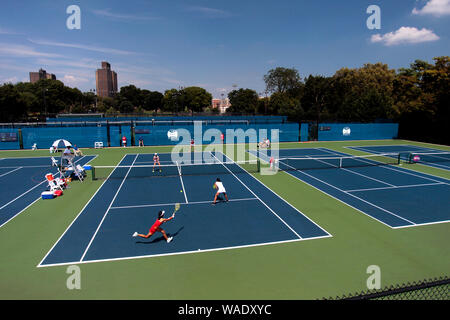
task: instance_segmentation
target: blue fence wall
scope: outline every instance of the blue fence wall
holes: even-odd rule
[[[47,122],[77,122],[108,121],[129,121],[133,120],[138,121],[153,121],[151,120],[160,121],[201,121],[199,120],[207,121],[211,120],[216,121],[249,121],[253,123],[283,123],[287,122],[287,116],[231,116],[233,115],[223,116],[218,115],[216,116],[166,116],[144,117],[75,117],[69,117],[51,118],[47,118]]]
[[[104,146],[108,146],[108,127],[103,123],[102,125],[76,127],[72,126],[36,127],[22,127],[23,145],[24,149],[30,149],[35,142],[39,149],[49,148],[56,139],[65,139],[80,147],[94,147],[94,143],[98,141],[103,142]],[[138,145],[138,141],[142,136],[145,146],[158,145],[174,145],[180,143],[190,144],[190,138],[194,138],[194,125],[183,125],[179,126],[175,125],[135,125],[135,145]],[[257,137],[257,141],[267,137],[272,140],[271,129],[279,129],[279,141],[284,142],[299,141],[299,125],[295,123],[275,124],[268,124],[214,124],[202,125],[202,139],[206,131],[210,129],[214,129],[226,134],[228,130],[235,130],[242,129],[245,133],[248,130],[255,130]],[[131,125],[109,125],[110,137],[110,144],[112,147],[121,145],[121,139],[124,135],[127,139],[127,145],[131,146]],[[177,139],[172,139],[168,134],[169,131],[180,131],[180,129],[188,130],[190,136]],[[19,149],[19,141],[15,142],[0,142],[0,149]],[[18,133],[19,128],[1,128],[0,132],[14,132]],[[221,143],[213,138],[212,141],[207,140],[203,141],[204,144],[215,143]],[[267,134],[259,130],[266,130]],[[196,144],[200,143],[197,138]],[[241,142],[236,139],[234,142]],[[247,137],[246,142],[250,142]]]
[[[398,123],[320,123],[318,131],[318,141],[334,141],[357,140],[371,140],[392,139],[396,139],[398,136],[398,131],[399,127]]]

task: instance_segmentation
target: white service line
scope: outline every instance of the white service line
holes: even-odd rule
[[[248,190],[267,208],[284,224],[300,239],[302,239],[302,237],[290,226],[280,217],[263,201],[245,184],[228,168],[214,155],[212,153],[210,154],[220,162],[234,177]]]
[[[358,175],[368,179],[373,180],[380,183],[391,186],[391,187],[395,187],[396,186],[391,184],[368,176],[354,171],[347,168],[337,167],[336,167],[333,165],[336,168],[341,169],[345,171],[350,172],[350,173]],[[326,164],[330,165],[330,163],[325,162],[327,161],[321,161],[320,159],[316,159],[312,158],[310,159],[317,160]],[[308,158],[310,157],[308,156],[307,156]]]
[[[421,175],[410,172],[411,170],[404,168],[402,169],[405,171],[399,170],[389,165],[383,165],[377,167],[402,173],[428,180],[435,182],[441,183],[445,184],[450,185],[450,183],[448,183],[430,178],[429,178],[423,175],[427,175],[433,176],[432,174],[424,173]],[[326,150],[328,149],[321,148],[321,150],[334,154],[333,152]],[[448,179],[442,178],[443,177],[434,176],[445,180],[449,180]],[[359,160],[363,162],[365,161],[361,160]]]
[[[1,177],[5,176],[13,172],[23,168],[24,167],[16,167],[16,168],[12,170],[1,175],[0,176]]]
[[[303,171],[299,171],[297,170],[293,167],[286,164],[283,164],[291,168],[316,180],[346,194],[370,205],[376,208],[392,215],[398,218],[414,225],[415,225],[415,223],[392,212],[388,210],[378,206],[372,203],[343,190],[318,178],[311,175]]]
[[[364,191],[383,190],[391,189],[404,188],[418,187],[427,186],[442,185],[445,183],[430,183],[428,184],[422,184],[408,185],[389,187],[372,188],[362,189],[346,190],[346,192],[357,192]]]
[[[149,204],[139,205],[123,206],[111,207],[110,210],[119,209],[133,209],[138,208],[153,207],[168,206],[172,206],[178,203],[162,203],[160,204]],[[180,205],[183,205],[190,204],[188,205],[197,204],[212,203],[211,199],[206,201],[200,201],[185,203],[186,204],[181,203]],[[237,199],[232,199],[228,201],[230,202],[245,201],[255,200],[259,200],[256,198],[241,198]]]
[[[80,260],[80,263],[84,258],[92,243],[96,236],[106,217],[110,209],[121,189],[129,173],[132,168],[134,163],[138,157],[138,153],[135,157],[133,162],[129,168],[119,187],[114,196],[109,206],[96,230],[89,243]]]
[[[176,162],[177,167],[179,174],[180,179],[183,191],[184,196],[185,198],[185,202],[188,203],[189,203],[186,193],[183,181],[182,176],[181,170],[178,164],[178,162]]]
[[[116,166],[111,172],[101,185],[91,197],[78,214],[75,218],[66,229],[63,233],[54,244],[40,262],[37,267],[39,267],[63,237],[75,222],[78,218],[84,211],[87,206],[89,205],[92,200],[102,188],[105,183],[106,183],[117,167],[123,160],[126,156],[125,154]],[[88,163],[97,157],[99,155],[95,155],[97,156],[92,159],[88,162]]]

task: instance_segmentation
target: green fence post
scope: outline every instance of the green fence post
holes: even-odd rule
[[[19,147],[20,149],[24,149],[23,144],[23,137],[21,128],[18,129],[19,143]]]

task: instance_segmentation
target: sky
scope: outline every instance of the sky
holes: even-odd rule
[[[108,61],[117,73],[119,88],[131,84],[143,89],[163,92],[167,89],[198,85],[208,90],[216,99],[236,88],[250,88],[263,95],[265,84],[263,78],[269,70],[277,67],[296,68],[303,79],[311,75],[331,76],[342,67],[357,68],[367,63],[383,62],[393,69],[407,67],[418,58],[433,63],[433,57],[450,55],[450,0],[226,0],[163,0],[92,0],[86,1],[44,0],[2,0],[0,14],[0,83],[29,82],[29,71],[37,71],[41,68],[54,75],[66,85],[85,92],[95,89],[95,70],[100,67],[101,61]],[[66,21],[73,21],[73,11],[66,12],[70,5],[76,5],[80,10],[79,28],[69,29]],[[378,29],[367,27],[379,21]],[[367,10],[376,5],[379,11]],[[379,12],[378,20],[372,15]]]

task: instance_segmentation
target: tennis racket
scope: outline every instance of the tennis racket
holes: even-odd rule
[[[180,203],[176,203],[175,206],[174,211],[172,215],[174,217],[176,212],[180,209]]]

